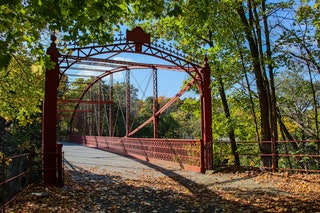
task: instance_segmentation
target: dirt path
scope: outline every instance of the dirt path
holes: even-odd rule
[[[11,208],[11,212],[320,212],[320,187],[319,176],[290,176],[286,174],[271,174],[248,171],[242,172],[225,172],[201,174],[182,170],[181,169],[158,164],[156,165],[106,152],[77,145],[65,143],[63,149],[65,154],[66,176],[64,187],[35,186],[26,191]]]

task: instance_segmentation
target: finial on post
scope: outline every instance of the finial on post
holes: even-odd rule
[[[141,53],[142,51],[142,44],[147,43],[145,44],[150,44],[150,34],[145,33],[141,27],[137,27],[130,31],[131,30],[127,30],[126,33],[126,38],[127,42],[131,42],[130,41],[134,42],[135,46],[135,51]]]
[[[51,43],[56,43],[57,41],[56,31],[55,33],[54,31],[51,35],[50,40],[53,42]]]
[[[205,67],[209,67],[208,58],[208,56],[207,51],[204,56],[204,62],[203,66]]]
[[[206,52],[204,56],[204,62],[207,63],[208,61],[208,53]]]
[[[57,48],[56,49],[56,44],[57,40],[58,40],[55,32],[54,31],[51,35],[50,40],[52,41],[49,48],[47,50],[47,54],[50,55],[52,61],[56,62],[57,65],[58,62],[58,58],[60,55],[60,54]]]

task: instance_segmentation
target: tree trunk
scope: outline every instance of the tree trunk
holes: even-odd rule
[[[263,0],[262,3],[262,14],[264,24],[264,28],[266,43],[266,48],[267,62],[269,73],[269,79],[270,83],[269,87],[270,95],[270,116],[271,130],[273,146],[273,154],[277,154],[277,149],[278,149],[277,145],[278,137],[277,118],[276,105],[276,99],[274,81],[273,69],[272,60],[272,55],[270,38],[268,22],[266,14],[266,9],[265,0]],[[278,167],[278,159],[275,157],[273,160],[273,164],[274,168],[272,169],[277,169]]]
[[[246,82],[247,87],[246,89],[248,92],[250,102],[251,110],[251,111],[255,125],[256,137],[257,141],[260,141],[259,131],[257,118],[256,115],[255,108],[252,95],[252,91],[250,86],[249,79],[247,73],[247,71],[245,65],[245,61],[242,50],[241,51],[241,46],[239,41],[236,35],[234,33],[234,37],[237,43],[238,48],[239,50],[239,54],[241,59],[241,63],[242,67]]]
[[[252,59],[253,69],[256,79],[258,94],[260,110],[261,122],[261,137],[262,141],[270,141],[271,137],[269,117],[269,111],[268,94],[265,86],[261,68],[260,63],[259,51],[258,46],[255,41],[253,35],[252,29],[249,25],[246,16],[242,3],[238,3],[237,12],[241,20],[241,22],[244,27],[246,38],[248,42]],[[261,154],[272,154],[272,148],[271,143],[261,143],[260,148]],[[272,165],[272,156],[262,156],[261,158],[263,167],[270,168]]]
[[[247,73],[245,73],[245,76],[247,87],[248,92],[250,101],[251,109],[251,111],[255,125],[256,137],[257,141],[260,141],[260,138],[258,124],[258,119],[257,119],[255,107],[252,95],[251,93],[252,91],[250,87],[250,85]]]
[[[316,136],[316,140],[319,140],[319,133],[318,116],[318,106],[316,92],[313,82],[310,66],[309,62],[308,64],[308,71],[310,80],[310,84],[312,91],[313,102],[314,114],[315,120]],[[319,156],[320,152],[320,145],[318,141],[317,146],[317,153]],[[317,159],[318,169],[320,168],[320,160],[318,157]]]
[[[310,80],[310,84],[312,92],[313,102],[314,113],[316,133],[316,140],[319,140],[319,133],[318,116],[318,106],[317,99],[316,90],[314,86],[313,80],[309,63],[308,64],[308,71]]]
[[[222,102],[224,110],[225,116],[229,121],[231,118],[230,112],[227,99],[225,93],[224,84],[220,75],[219,74],[217,81],[218,79],[219,91]],[[234,128],[232,124],[230,125],[229,126],[229,137],[231,146],[231,150],[233,155],[234,161],[235,166],[240,166],[240,161],[239,156],[237,150],[237,146],[235,137]]]

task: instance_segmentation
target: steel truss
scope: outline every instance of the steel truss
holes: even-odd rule
[[[98,104],[98,111],[101,112],[103,105],[112,105],[113,90],[111,86],[109,94],[110,100],[102,100],[101,81],[103,77],[110,76],[110,84],[113,85],[113,74],[122,71],[126,71],[127,92],[126,99],[126,137],[130,137],[149,123],[153,121],[154,131],[154,139],[158,137],[157,129],[158,125],[158,117],[173,103],[192,86],[196,85],[200,93],[202,120],[201,157],[201,172],[212,168],[212,122],[210,78],[210,68],[206,58],[203,65],[200,65],[198,61],[190,59],[192,58],[172,49],[171,47],[165,47],[164,43],[160,44],[150,42],[150,35],[145,33],[141,28],[138,27],[131,31],[127,31],[126,40],[119,39],[114,43],[101,46],[95,45],[84,47],[68,47],[67,54],[61,53],[57,53],[57,48],[51,57],[56,64],[56,68],[47,71],[46,88],[46,94],[45,103],[49,96],[55,95],[49,90],[54,90],[55,85],[47,86],[50,80],[49,73],[58,73],[57,81],[62,83],[66,81],[66,76],[75,76],[92,77],[92,81],[87,85],[78,99],[68,100],[57,100],[56,102],[67,104],[75,104],[72,113],[70,121],[70,127],[71,133],[74,119],[81,117],[78,112],[94,111],[93,107],[80,108],[80,104],[91,105]],[[129,116],[130,112],[130,77],[129,72],[134,69],[151,69],[153,82],[153,113],[151,117],[134,130],[130,130],[130,120]],[[189,83],[182,89],[161,108],[159,109],[157,101],[158,94],[157,69],[161,69],[185,72],[191,77]],[[170,63],[172,65],[146,63],[117,60],[112,58],[121,53],[125,53],[140,54],[161,59]],[[44,119],[43,132],[52,132],[42,138],[48,138],[57,133],[52,124],[48,127],[45,125],[53,122],[53,118],[57,119],[57,106],[50,106],[46,105],[47,109],[44,108]],[[90,100],[84,100],[87,93],[91,94],[91,90],[96,83],[100,85],[97,99],[93,100],[90,95]],[[113,136],[114,133],[112,128],[114,120],[110,106],[109,111],[109,136]],[[44,139],[43,142],[44,152],[56,152],[51,144],[50,147]],[[99,125],[98,135],[102,135],[101,124],[101,114],[97,118]],[[99,75],[88,75],[76,73],[80,71],[90,71]],[[46,123],[46,117],[47,113],[53,113],[49,120]],[[94,131],[88,127],[84,124],[83,128],[89,128],[90,132]],[[60,110],[60,113],[65,113],[69,110]],[[48,179],[47,183],[54,181]],[[52,48],[54,50],[55,44]]]

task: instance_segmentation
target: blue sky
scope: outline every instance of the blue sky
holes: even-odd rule
[[[188,79],[189,75],[186,72],[167,70],[162,70],[158,69],[158,96],[172,97],[177,94],[180,90],[183,84],[184,80]],[[134,85],[135,87],[139,89],[139,98],[145,98],[152,95],[152,69],[145,69],[143,70],[131,70],[131,78],[130,83]],[[122,58],[122,60],[131,60],[137,62],[149,63],[160,64],[168,64],[167,62],[153,57],[148,57],[144,55],[138,54],[129,54],[132,56],[127,58]],[[196,94],[190,91],[182,96],[182,98],[187,97],[192,97]],[[118,81],[124,81],[125,71],[120,74],[119,72]]]

